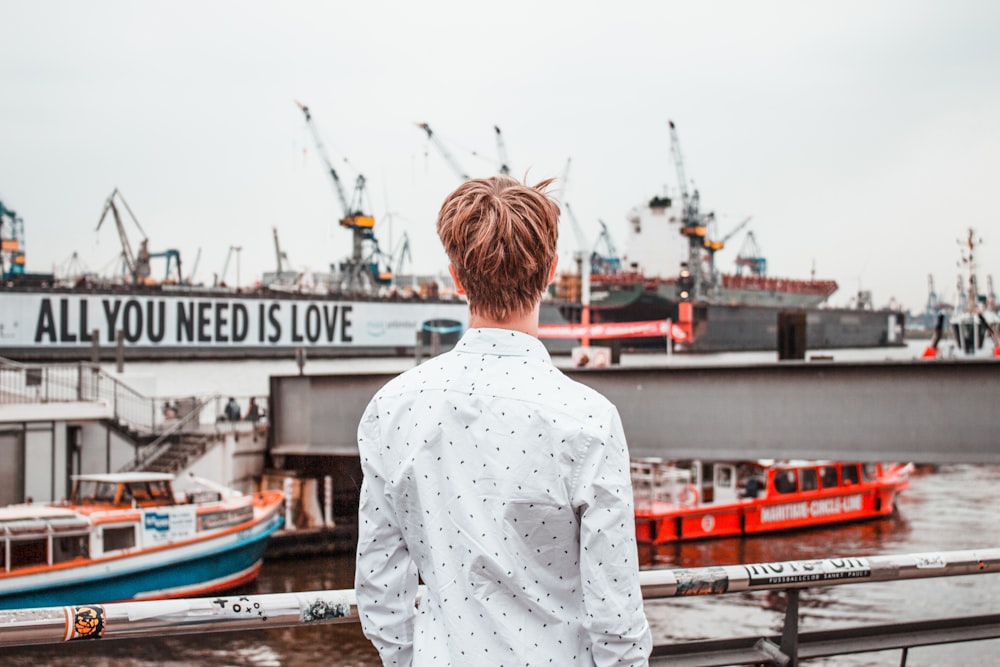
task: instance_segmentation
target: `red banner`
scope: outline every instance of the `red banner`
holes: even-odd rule
[[[538,337],[543,338],[603,339],[636,337],[669,336],[674,340],[682,341],[688,338],[687,332],[682,327],[667,320],[652,320],[654,321],[597,323],[588,325],[578,324],[552,325],[543,324],[539,326]]]

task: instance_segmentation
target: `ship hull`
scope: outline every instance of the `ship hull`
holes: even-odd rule
[[[778,348],[779,319],[786,313],[802,313],[806,322],[805,345],[810,350],[904,346],[904,314],[894,311],[770,306],[766,305],[730,305],[714,303],[692,303],[690,321],[686,322],[677,302],[645,293],[628,303],[607,307],[596,305],[591,308],[590,319],[593,323],[623,322],[668,319],[690,329],[691,339],[675,345],[675,351],[702,353],[742,351],[772,351]],[[665,349],[666,343],[664,337],[626,339],[618,341],[623,347],[639,349]],[[560,307],[564,317],[571,322],[580,322],[582,307],[576,303],[564,303]]]

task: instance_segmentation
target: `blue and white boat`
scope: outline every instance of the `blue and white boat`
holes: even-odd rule
[[[210,485],[180,494],[173,491],[173,474],[134,472],[75,476],[72,498],[61,504],[22,504],[0,508],[0,609],[63,606],[135,599],[141,600],[199,596],[232,589],[256,579],[269,536],[283,524],[281,491],[266,491],[245,495]]]

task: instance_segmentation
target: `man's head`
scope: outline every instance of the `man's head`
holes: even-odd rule
[[[500,321],[526,314],[537,304],[551,279],[555,261],[558,230],[559,205],[544,192],[553,179],[545,180],[535,186],[527,186],[508,176],[467,180],[446,198],[439,212],[437,230],[455,273],[467,296],[471,313]]]

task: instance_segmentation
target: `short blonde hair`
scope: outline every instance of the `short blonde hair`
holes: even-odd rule
[[[471,313],[500,321],[529,312],[539,301],[548,285],[550,270],[555,259],[558,234],[559,205],[544,191],[555,179],[547,179],[534,186],[528,186],[507,175],[466,181],[446,198],[438,214],[437,231],[445,250],[466,292]]]

